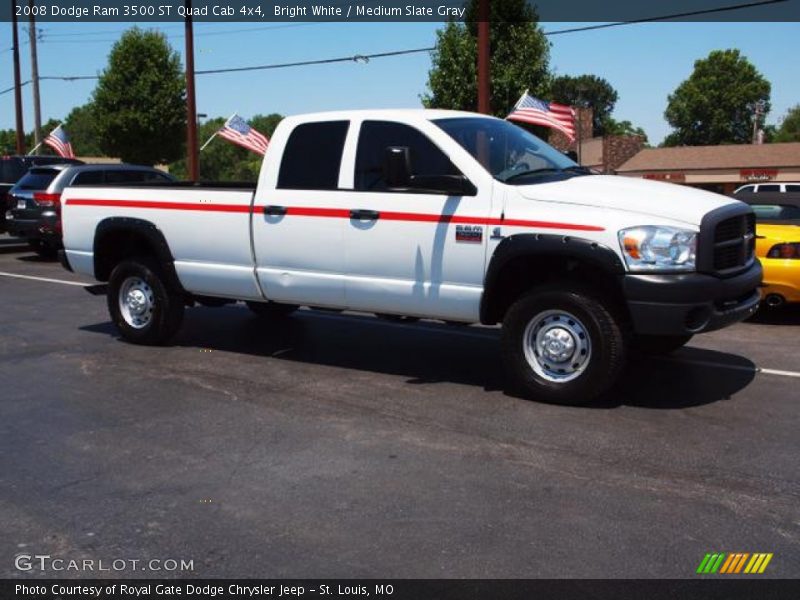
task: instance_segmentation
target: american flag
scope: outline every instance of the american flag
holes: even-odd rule
[[[68,136],[60,124],[44,139],[44,143],[54,149],[61,157],[70,158],[74,158],[74,153]]]
[[[218,134],[225,139],[262,155],[265,155],[269,141],[267,137],[248,125],[246,121],[236,114],[230,117],[219,131]]]
[[[575,141],[575,110],[569,106],[553,103],[549,103],[530,96],[526,91],[517,103],[512,111],[506,118],[510,120],[514,120],[552,128],[560,131],[566,135],[570,141]]]

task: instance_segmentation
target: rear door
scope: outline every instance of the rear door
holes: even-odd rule
[[[266,298],[273,301],[339,308],[344,307],[344,233],[352,191],[340,189],[342,154],[350,123],[347,119],[299,123],[288,132],[282,155],[273,155],[268,151],[265,161],[280,160],[280,165],[267,171],[267,177],[260,180],[256,193],[252,218],[252,236],[258,279]],[[275,148],[281,148],[285,139],[277,137],[271,141]]]
[[[386,147],[409,147],[412,176],[471,175],[458,167],[431,136],[436,136],[440,143],[445,135],[432,125],[427,132],[406,123],[386,120],[364,120],[360,126],[352,176],[353,193],[349,205],[359,216],[348,220],[345,235],[347,280],[346,293],[348,306],[355,309],[396,314],[435,317],[451,320],[476,321],[478,317],[488,236],[486,222],[491,212],[492,186],[479,186],[476,195],[455,195],[389,190],[384,178],[383,163]]]

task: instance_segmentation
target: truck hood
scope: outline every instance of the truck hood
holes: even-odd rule
[[[683,222],[697,227],[706,213],[720,207],[737,201],[721,195],[685,186],[630,177],[609,175],[574,176],[565,180],[517,187],[518,192],[526,199],[591,206],[599,206],[609,209],[635,213]]]

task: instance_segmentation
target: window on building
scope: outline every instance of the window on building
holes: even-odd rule
[[[299,125],[292,131],[285,147],[280,168],[277,187],[281,189],[330,190],[337,189],[343,149],[349,125],[349,121],[333,121],[307,123]]]

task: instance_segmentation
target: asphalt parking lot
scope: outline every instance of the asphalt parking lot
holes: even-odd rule
[[[243,307],[191,309],[173,346],[158,348],[137,347],[120,341],[108,319],[104,298],[89,295],[77,284],[84,280],[0,238],[0,577],[47,577],[84,574],[16,570],[13,559],[20,554],[47,554],[72,559],[192,559],[191,572],[158,573],[123,570],[113,576],[268,577],[490,577],[692,577],[706,552],[774,552],[766,577],[800,577],[800,311],[789,311],[702,336],[670,358],[638,360],[608,400],[593,408],[565,408],[519,399],[504,393],[496,330],[456,327],[430,322],[397,325],[368,316],[303,311],[281,322],[261,322]]]

